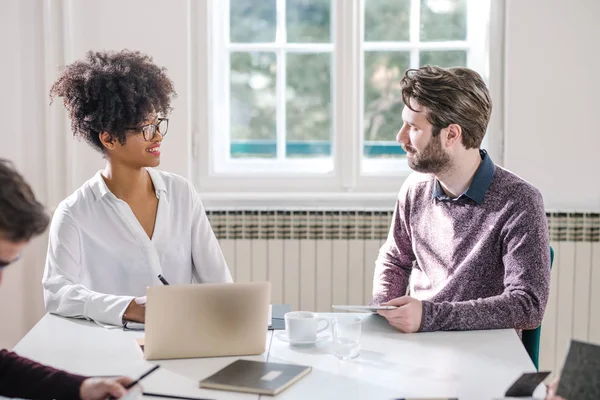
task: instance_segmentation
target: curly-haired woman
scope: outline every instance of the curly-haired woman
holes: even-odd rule
[[[231,282],[232,278],[198,195],[189,182],[179,176],[150,168],[159,166],[161,144],[168,130],[168,115],[172,98],[176,95],[172,81],[167,77],[165,69],[155,65],[150,57],[137,52],[124,50],[119,52],[89,52],[86,57],[65,67],[50,91],[50,98],[61,97],[70,117],[74,135],[84,139],[105,158],[107,165],[58,206],[51,221],[48,250],[43,281],[45,304],[49,312],[71,317],[82,317],[109,324],[120,325],[128,321],[144,322],[145,314],[145,291],[148,286],[169,283],[173,284]]]

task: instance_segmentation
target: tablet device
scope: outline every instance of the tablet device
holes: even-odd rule
[[[370,312],[374,313],[380,310],[392,310],[397,308],[397,306],[385,306],[371,305],[373,306],[367,305],[332,305],[332,308],[339,310],[358,312]]]

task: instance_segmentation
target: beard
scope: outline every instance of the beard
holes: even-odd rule
[[[441,136],[439,135],[436,137],[432,137],[422,152],[418,152],[411,146],[406,146],[407,158],[409,167],[415,171],[423,173],[429,173],[438,174],[448,171],[452,165],[451,157],[443,150],[441,143]]]

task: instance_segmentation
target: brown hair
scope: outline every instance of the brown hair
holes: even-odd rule
[[[437,136],[442,129],[452,124],[459,124],[462,129],[462,143],[467,148],[479,148],[485,134],[492,110],[492,104],[490,95],[484,81],[478,73],[470,69],[463,67],[444,68],[427,65],[417,69],[408,69],[401,81],[402,97],[406,106],[415,111],[410,105],[410,98],[414,100],[427,111],[427,119],[433,126],[433,136]]]
[[[0,158],[0,236],[6,239],[16,242],[29,239],[44,232],[49,222],[49,217],[45,212],[42,204],[37,201],[30,187],[9,161]]]

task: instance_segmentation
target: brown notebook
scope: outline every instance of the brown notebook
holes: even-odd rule
[[[136,338],[136,343],[141,351],[144,352],[145,342],[145,338],[143,337],[138,337],[140,338]]]
[[[200,387],[204,388],[231,391],[270,395],[275,396],[290,386],[304,376],[311,372],[312,368],[307,366],[288,364],[273,363],[245,360],[238,360],[200,382]]]

